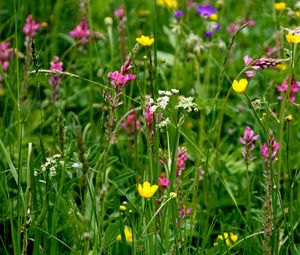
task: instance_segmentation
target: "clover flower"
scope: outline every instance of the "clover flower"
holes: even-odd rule
[[[83,45],[88,43],[91,33],[90,29],[89,28],[88,23],[86,18],[85,18],[80,21],[80,22],[74,29],[70,31],[70,34],[74,39],[79,40],[80,44]]]
[[[232,88],[235,92],[240,93],[244,93],[247,87],[248,83],[249,82],[245,79],[240,79],[239,81],[235,80],[234,80],[232,84]]]
[[[196,10],[199,15],[204,17],[208,17],[213,14],[217,13],[217,11],[209,4],[205,5],[202,5],[198,6],[198,8]]]
[[[152,197],[157,190],[158,189],[158,185],[152,185],[152,187],[150,183],[146,181],[146,182],[143,183],[143,186],[140,184],[137,185],[137,189],[140,196],[144,198],[147,198],[148,199]]]
[[[300,92],[300,82],[295,80],[295,78],[294,77],[291,81],[291,83],[289,99],[290,102],[294,102],[295,100],[295,96],[292,95]],[[277,92],[286,92],[288,91],[289,83],[289,79],[286,79],[281,85],[276,88]],[[281,100],[284,98],[281,96],[279,96],[278,99]]]
[[[125,226],[124,232],[125,238],[127,242],[132,243],[133,239],[132,231],[129,227]],[[120,241],[122,240],[122,237],[120,233],[117,237],[117,240]]]
[[[145,109],[144,116],[145,116],[146,124],[149,128],[150,127],[153,125],[153,111],[151,111],[151,109],[150,105],[147,105]]]
[[[144,46],[151,46],[154,42],[154,38],[149,38],[151,37],[147,36],[142,35],[141,37],[137,38],[136,37],[136,41],[140,44]]]

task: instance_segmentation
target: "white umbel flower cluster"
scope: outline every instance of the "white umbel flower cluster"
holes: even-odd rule
[[[56,154],[51,157],[47,158],[46,157],[46,162],[42,165],[40,169],[34,171],[34,175],[37,176],[42,173],[49,173],[49,176],[52,177],[57,175],[57,169],[61,167],[64,167],[64,162],[65,161],[61,160],[61,156],[60,154]]]
[[[193,102],[193,98],[191,97],[189,97],[179,96],[179,101],[177,105],[174,107],[177,109],[182,108],[188,112],[189,114],[192,110],[193,111],[197,112],[198,110],[198,109],[197,105]]]
[[[166,106],[167,108],[171,96],[179,93],[180,92],[176,89],[171,89],[170,91],[160,90],[159,91],[159,98],[158,96],[156,103],[151,97],[150,100],[150,109],[152,113],[156,111],[158,108],[161,109],[166,109]]]

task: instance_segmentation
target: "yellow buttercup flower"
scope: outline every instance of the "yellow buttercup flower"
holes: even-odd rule
[[[144,46],[151,46],[154,42],[154,38],[151,38],[147,36],[142,35],[141,37],[137,38],[136,37],[136,41],[140,44]]]
[[[167,8],[172,9],[176,9],[178,7],[178,3],[177,0],[158,0],[157,3],[158,4],[166,7]]]
[[[232,84],[232,88],[235,92],[240,93],[244,93],[247,87],[248,83],[249,82],[245,79],[240,79],[239,81],[235,80],[234,80]]]
[[[296,11],[295,13],[296,17],[300,17],[300,11]]]
[[[275,67],[277,70],[282,71],[286,70],[287,69],[287,65],[283,63],[279,64],[278,63]]]
[[[286,36],[286,39],[288,43],[292,44],[296,44],[300,43],[300,35],[293,35],[292,33],[288,33]]]
[[[218,19],[218,15],[216,14],[212,14],[209,16],[210,20],[216,21]]]
[[[133,239],[132,236],[132,232],[130,228],[126,226],[125,225],[124,233],[126,241],[132,243]],[[120,241],[122,240],[121,234],[120,233],[117,237],[117,240]]]
[[[144,181],[143,186],[140,184],[137,185],[137,188],[139,195],[145,198],[151,198],[157,190],[158,189],[158,185],[153,185],[151,186],[149,182],[145,182]]]
[[[279,11],[281,11],[285,9],[286,7],[286,3],[284,2],[279,2],[274,4],[274,8]]]

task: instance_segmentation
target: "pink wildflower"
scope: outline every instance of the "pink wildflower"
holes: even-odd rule
[[[0,45],[0,70],[1,68],[5,76],[7,72],[12,58],[13,49],[12,48],[8,48],[10,43],[8,42],[2,42]],[[2,89],[1,86],[1,84],[4,78],[3,77],[1,71],[0,73],[0,90]]]
[[[149,105],[147,105],[145,109],[145,114],[144,112],[147,126],[151,127],[153,124],[153,112],[151,110],[151,106]]]
[[[179,206],[178,211],[179,209],[179,217],[182,223],[184,220],[186,215],[188,215],[192,214],[192,210],[191,208],[187,208],[186,205],[182,205],[184,206]]]
[[[53,101],[56,101],[57,97],[57,94],[58,90],[61,80],[61,75],[59,74],[51,74],[51,79],[50,77],[49,83],[52,87],[52,97]],[[60,61],[59,57],[55,56],[50,63],[50,70],[56,71],[54,70],[61,71],[63,70],[63,63],[64,62]]]
[[[40,29],[41,28],[41,24],[37,22],[33,19],[32,15],[28,15],[26,19],[26,22],[23,28],[23,31],[25,35],[25,41],[24,43],[26,47],[28,46],[31,39],[36,35],[36,31]]]
[[[10,43],[8,42],[2,42],[0,45],[0,67],[5,71],[7,71],[11,61],[13,50],[12,48],[8,48]]]
[[[232,34],[234,34],[240,27],[240,25],[236,24],[232,24],[227,27],[227,31]]]
[[[185,147],[178,147],[177,157],[176,161],[177,167],[176,176],[180,176],[182,172],[185,168],[185,162],[187,159],[187,153],[186,153],[187,151]]]
[[[168,178],[162,175],[158,178],[158,186],[164,189],[165,188],[167,188],[170,184],[170,182]]]
[[[74,39],[79,40],[80,44],[83,45],[87,43],[88,43],[91,33],[90,28],[89,30],[87,19],[85,18],[80,21],[80,22],[71,32],[70,30],[70,34]]]
[[[252,128],[246,127],[243,134],[243,137],[240,137],[240,143],[245,145],[245,147],[242,152],[243,157],[247,164],[249,164],[249,160],[253,160],[254,158],[251,157],[251,153],[254,149],[254,142],[260,138],[260,136],[258,135],[254,136],[254,131],[250,129]]]
[[[277,159],[276,155],[280,147],[280,144],[276,142],[272,133],[270,133],[268,138],[267,143],[265,143],[262,145],[261,154],[265,159],[265,160],[269,160],[269,148],[270,146],[271,152],[272,161],[276,161]]]
[[[138,120],[136,115],[135,112],[133,112],[129,114],[126,119],[123,120],[121,124],[121,127],[129,133],[131,134],[140,129],[140,121]]]
[[[24,34],[29,37],[32,38],[36,35],[36,32],[39,28],[40,30],[41,24],[37,22],[33,19],[32,15],[28,15],[30,16],[27,16],[25,26],[24,24],[23,30]]]
[[[125,12],[124,7],[121,7],[117,9],[114,11],[114,16],[120,18],[118,19],[122,19],[124,16]]]
[[[124,87],[129,81],[134,80],[136,79],[136,75],[133,75],[132,72],[132,63],[130,58],[127,58],[121,68],[121,72],[116,71],[108,73],[108,77],[111,79],[111,83],[114,88]]]
[[[117,71],[113,71],[115,72],[109,72],[109,74],[108,75],[111,80],[111,83],[114,88],[119,87],[124,87],[129,81],[134,80],[136,79],[136,75],[128,74],[123,75]]]
[[[293,102],[295,101],[295,97],[292,95],[299,93],[300,89],[300,82],[296,81],[294,77],[291,82],[290,92],[289,99],[292,103]],[[277,87],[277,92],[286,92],[288,91],[289,83],[289,79],[286,79],[281,85]],[[282,96],[279,96],[278,99],[281,100],[282,100]]]

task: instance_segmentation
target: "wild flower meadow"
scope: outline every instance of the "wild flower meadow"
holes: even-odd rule
[[[300,1],[168,0],[121,1],[103,0],[33,1],[9,0],[0,3],[0,254],[87,254],[146,254],[199,254],[203,255],[232,254],[261,255],[300,254],[300,113],[300,69],[299,65],[300,21]]]

